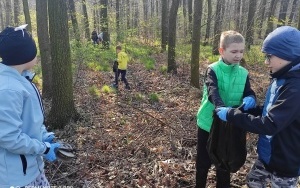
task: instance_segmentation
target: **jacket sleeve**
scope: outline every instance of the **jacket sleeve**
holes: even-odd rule
[[[237,126],[248,131],[258,134],[269,135],[274,135],[284,129],[295,121],[300,122],[300,105],[295,104],[295,101],[299,101],[300,89],[292,89],[282,88],[281,92],[278,97],[276,101],[270,108],[265,117],[260,116],[256,116],[241,112],[239,109],[230,109],[227,114],[227,120]]]
[[[218,87],[218,81],[215,72],[209,67],[206,72],[205,82],[206,88],[207,86],[208,97],[209,101],[216,107],[220,107],[225,106],[224,102],[222,100],[219,94]]]
[[[0,123],[1,128],[0,135],[0,147],[9,151],[16,154],[43,154],[46,148],[44,143],[36,139],[32,138],[28,135],[23,132],[22,128],[22,119],[21,119],[23,107],[23,101],[24,99],[22,94],[15,91],[9,90],[0,91]]]
[[[245,88],[244,87],[243,97],[252,96],[256,99],[256,96],[254,91],[252,90],[250,82],[249,75],[248,75],[246,79]]]

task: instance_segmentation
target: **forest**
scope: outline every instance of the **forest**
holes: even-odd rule
[[[207,66],[219,59],[218,46],[221,32],[228,30],[239,31],[246,39],[246,48],[241,65],[249,70],[251,85],[257,96],[259,104],[263,104],[269,80],[268,70],[264,65],[265,56],[261,51],[261,45],[265,37],[276,28],[285,25],[300,28],[300,4],[298,0],[114,0],[0,0],[0,32],[6,27],[28,24],[27,29],[32,35],[38,47],[38,64],[33,71],[37,74],[34,81],[42,94],[46,115],[45,123],[49,131],[55,132],[56,139],[70,144],[75,150],[76,158],[68,161],[58,160],[53,163],[46,162],[46,175],[51,185],[71,188],[130,187],[195,187],[195,165],[197,138],[196,116],[201,100],[204,74]],[[243,167],[235,173],[231,173],[231,187],[246,187],[245,177],[257,157],[256,148],[257,134],[247,133],[247,158]],[[120,45],[129,56],[127,79],[132,89],[128,90],[121,83],[118,89],[113,88],[114,76],[112,68],[116,55],[116,45]],[[214,166],[209,172],[208,187],[216,187]],[[93,30],[102,35],[102,41],[96,44],[91,40]]]

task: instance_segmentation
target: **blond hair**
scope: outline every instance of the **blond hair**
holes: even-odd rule
[[[231,44],[234,43],[245,43],[245,39],[244,38],[239,32],[231,30],[226,31],[222,32],[220,38],[220,42],[219,47],[225,49]]]

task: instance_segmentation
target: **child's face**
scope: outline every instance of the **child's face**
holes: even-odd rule
[[[243,57],[245,45],[244,43],[230,43],[227,48],[219,48],[219,52],[221,56],[226,63],[234,64],[238,64],[241,60]]]
[[[265,62],[264,62],[267,67],[269,68],[271,73],[275,73],[276,72],[287,65],[288,64],[291,62],[282,59],[274,55],[268,54],[266,54]]]

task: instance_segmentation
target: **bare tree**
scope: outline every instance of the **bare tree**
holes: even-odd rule
[[[298,0],[293,0],[292,9],[289,17],[288,24],[290,24],[294,19],[295,11],[296,13],[297,9]]]
[[[109,48],[110,40],[110,38],[108,30],[108,24],[107,11],[107,7],[108,3],[107,0],[101,0],[101,15],[100,17],[101,29],[103,33],[103,43],[102,43],[104,48],[107,49]]]
[[[36,7],[37,27],[37,33],[39,40],[38,40],[40,52],[41,61],[42,73],[43,77],[42,84],[43,85],[42,92],[44,98],[52,98],[52,66],[51,61],[50,44],[48,28],[48,6],[47,1],[45,2],[38,0],[36,2]]]
[[[258,29],[259,27],[258,34],[258,38],[262,38],[262,30],[263,24],[265,20],[265,16],[266,4],[267,1],[266,0],[262,0],[259,6],[258,19]]]
[[[247,48],[249,50],[251,45],[253,44],[254,30],[254,21],[256,5],[256,0],[251,0],[249,1],[250,5],[249,3],[248,16],[247,21],[246,38],[245,36],[246,40]]]
[[[86,40],[89,40],[90,38],[90,34],[89,21],[88,16],[86,2],[87,4],[86,0],[82,0],[82,7],[84,18],[84,22],[85,36]]]
[[[27,25],[28,23],[27,30],[31,33],[32,33],[31,18],[29,9],[28,0],[22,0],[23,6],[24,16],[25,14],[25,21]]]
[[[4,2],[2,1],[0,1],[0,21],[1,27],[0,25],[0,30],[3,30],[5,26],[4,25],[4,13],[3,15],[4,11],[4,7],[2,3]]]
[[[11,16],[12,11],[12,7],[11,0],[7,0],[4,2],[6,2],[5,6],[5,10],[6,14],[5,19],[6,26],[12,26],[12,14]]]
[[[219,40],[222,27],[222,14],[221,12],[223,0],[218,0],[217,2],[216,13],[216,17],[214,26],[214,30],[213,47],[213,54],[215,55],[219,54],[218,50],[219,46]]]
[[[210,33],[211,26],[212,16],[212,7],[211,0],[206,1],[208,2],[207,7],[208,5],[207,9],[208,7],[207,11],[208,10],[207,14],[206,29],[204,43],[204,45],[208,45],[209,41]]]
[[[192,44],[191,63],[191,85],[197,88],[200,88],[199,81],[199,60],[200,44],[201,28],[202,8],[202,0],[196,0],[198,1],[194,1],[193,27],[192,40]]]
[[[271,0],[270,9],[268,16],[267,30],[265,34],[265,37],[267,37],[267,36],[273,29],[273,24],[272,17],[276,16],[275,15],[275,12],[278,1],[279,0]]]
[[[290,0],[281,0],[281,4],[278,18],[278,22],[277,27],[279,27],[285,25],[286,25],[287,11],[289,3]]]
[[[14,0],[14,25],[17,26],[19,25],[19,21],[20,11],[20,1],[18,0]]]
[[[48,0],[49,27],[50,40],[51,46],[51,52],[53,76],[52,78],[53,84],[53,90],[51,110],[50,110],[48,122],[53,128],[57,128],[61,129],[73,118],[77,118],[78,115],[75,109],[73,93],[72,74],[71,53],[70,48],[68,28],[68,23],[67,8],[66,1],[58,0]]]
[[[167,72],[175,74],[177,74],[177,67],[175,59],[176,55],[176,31],[177,17],[177,13],[179,6],[179,0],[172,0],[172,3],[170,11],[169,20],[169,27],[168,46],[168,68]]]
[[[162,29],[161,27],[161,49],[162,51],[166,51],[166,47],[168,39],[168,4],[167,0],[162,0],[161,13],[162,11],[161,25]]]
[[[77,17],[76,16],[76,12],[74,0],[68,0],[68,8],[71,19],[73,30],[74,36],[75,34],[75,39],[78,41],[80,41],[80,33],[78,25]]]

